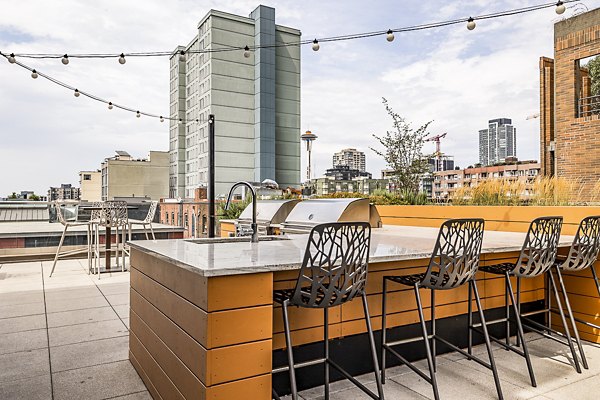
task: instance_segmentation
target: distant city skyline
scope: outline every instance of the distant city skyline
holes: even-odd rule
[[[375,144],[371,134],[381,135],[393,127],[381,103],[381,97],[386,97],[393,109],[415,126],[434,120],[430,127],[433,133],[449,132],[442,150],[454,156],[458,165],[472,165],[478,161],[478,144],[472,133],[481,129],[482,115],[508,115],[519,128],[519,158],[539,160],[539,120],[525,121],[526,116],[539,111],[539,56],[553,57],[553,21],[573,14],[570,8],[561,18],[550,8],[527,14],[479,22],[473,32],[460,25],[426,31],[398,34],[391,44],[381,37],[341,42],[322,43],[317,53],[308,46],[302,48],[301,114],[300,131],[311,130],[320,137],[313,150],[313,176],[321,176],[331,164],[331,155],[345,146],[363,149],[370,171],[385,169],[385,162],[368,149]],[[50,185],[60,182],[77,182],[78,171],[91,169],[116,147],[129,149],[131,155],[143,157],[150,150],[168,151],[168,123],[117,110],[113,110],[41,79],[32,79],[27,71],[3,61],[0,65],[4,96],[0,97],[0,117],[4,121],[0,133],[0,167],[4,173],[0,182],[0,197],[22,189],[44,194]],[[183,0],[170,2],[168,7],[158,0],[147,0],[142,8],[137,3],[112,1],[88,3],[8,2],[0,15],[0,50],[7,52],[104,52],[173,50],[177,44],[188,43],[190,35],[185,26],[194,26],[212,8],[244,16],[258,5],[255,1]],[[344,1],[342,13],[339,2],[272,0],[268,5],[276,9],[278,24],[301,29],[303,39],[385,29],[488,13],[515,8],[515,2],[379,1],[376,7],[367,7],[360,1]],[[161,115],[169,115],[168,57],[131,58],[123,66],[113,59],[98,60],[74,59],[66,66],[58,60],[25,60],[27,64],[76,87],[120,103]],[[591,0],[585,4],[591,9],[600,5],[600,0]],[[522,1],[518,6],[538,5],[539,1]],[[434,143],[427,143],[424,151],[434,153]],[[306,159],[303,151],[301,171],[306,171]]]
[[[507,157],[517,157],[517,145],[516,130],[510,118],[497,118],[488,121],[488,128],[479,130],[478,134],[479,140],[479,163],[483,165],[490,165],[495,163],[504,162]]]

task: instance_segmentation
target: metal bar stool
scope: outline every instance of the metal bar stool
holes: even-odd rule
[[[488,333],[486,328],[483,310],[476,282],[474,278],[478,269],[484,230],[484,219],[453,219],[445,222],[441,225],[431,258],[426,272],[422,273],[402,276],[383,276],[382,326],[382,381],[385,382],[385,367],[386,353],[387,351],[432,385],[435,400],[440,400],[436,377],[436,341],[440,342],[491,370],[493,374],[498,397],[502,400],[503,396]],[[435,290],[446,290],[455,289],[465,284],[469,284],[469,322],[472,317],[471,294],[474,293],[479,315],[483,325],[482,331],[488,351],[489,363],[471,354],[466,352],[439,335],[436,330],[435,311]],[[388,281],[413,287],[415,295],[422,333],[422,337],[416,337],[391,342],[387,342],[386,331],[386,314]],[[425,348],[429,371],[429,376],[414,365],[392,348],[398,345],[410,343],[423,340]],[[419,290],[421,288],[427,288],[431,290],[431,335],[428,332]]]
[[[77,212],[76,214],[75,221],[67,221],[63,214],[60,202],[54,202],[53,205],[56,211],[57,219],[64,227],[54,259],[51,271],[49,277],[51,277],[55,269],[58,260],[61,258],[80,253],[87,252],[88,258],[88,272],[91,267],[91,249],[90,245],[91,241],[91,223],[87,221],[77,221]],[[77,226],[87,226],[87,248],[78,248],[62,252],[61,251],[66,235],[68,229]]]
[[[524,337],[523,328],[525,327],[546,337],[560,342],[570,347],[574,359],[575,369],[581,373],[580,366],[570,334],[555,281],[550,269],[555,263],[563,218],[555,216],[536,218],[531,222],[517,262],[513,263],[504,263],[482,267],[481,270],[488,273],[505,276],[505,296],[506,300],[505,317],[488,323],[492,324],[505,322],[506,334],[505,342],[493,337],[492,339],[507,350],[512,351],[525,358],[532,386],[537,386],[530,357]],[[557,302],[562,323],[566,333],[567,341],[565,342],[544,332],[550,328],[526,317],[545,312],[545,310],[521,313],[520,308],[521,278],[534,278],[546,274],[549,284],[549,290],[551,289]],[[506,297],[510,297],[513,311],[513,318],[517,325],[517,332],[516,347],[511,344],[510,337],[510,308]],[[517,283],[517,294],[515,298],[510,277],[516,277]]]
[[[99,221],[96,226],[97,228],[95,234],[96,249],[94,253],[96,259],[94,263],[99,263],[100,252],[99,247],[99,231],[100,227],[105,227],[115,228],[116,248],[110,250],[115,252],[116,266],[119,267],[119,257],[122,257],[121,270],[124,273],[125,261],[125,257],[127,250],[125,245],[126,241],[126,236],[128,229],[127,204],[125,201],[108,201],[103,204],[101,216]],[[97,267],[98,279],[100,279],[100,268]],[[113,239],[109,236],[105,237],[105,241],[109,241]]]
[[[574,331],[575,340],[578,346],[584,368],[588,368],[587,361],[581,343],[576,323],[576,321],[582,324],[600,330],[600,326],[578,318],[575,318],[572,311],[561,271],[574,272],[590,269],[595,284],[600,298],[600,284],[594,266],[600,252],[600,216],[590,216],[585,218],[581,221],[574,239],[566,256],[557,256],[554,267],[557,275],[561,291],[565,301],[565,306]],[[548,307],[546,311],[548,312],[548,327],[551,327],[551,312],[558,313],[558,310],[552,309],[552,304],[548,296]],[[557,332],[552,330],[562,336],[563,332]]]
[[[292,399],[297,400],[296,369],[317,364],[324,364],[325,372],[325,399],[329,399],[329,367],[331,366],[373,399],[384,399],[383,389],[381,384],[374,338],[369,314],[365,289],[367,277],[371,227],[368,223],[356,222],[319,224],[311,230],[299,276],[295,288],[274,291],[274,301],[282,305],[284,326],[288,360],[288,366],[273,369],[272,374],[289,371]],[[328,322],[328,309],[348,302],[358,296],[362,297],[366,325],[370,344],[378,394],[375,394],[330,358],[329,351]],[[294,364],[288,312],[288,306],[311,308],[322,308],[324,312],[324,358]],[[273,389],[273,398],[280,398]]]
[[[158,201],[152,201],[148,210],[146,217],[142,220],[129,219],[128,224],[129,236],[129,240],[132,240],[132,225],[141,225],[145,235],[146,240],[150,239],[149,238],[146,226],[147,224],[149,227],[151,232],[152,240],[156,240],[152,225],[153,220],[157,209]]]

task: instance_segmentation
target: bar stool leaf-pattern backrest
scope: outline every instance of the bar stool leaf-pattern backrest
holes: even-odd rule
[[[60,203],[56,201],[54,203],[54,207],[56,211],[57,220],[63,225],[67,225],[67,222],[65,218],[64,217],[61,206],[61,203]]]
[[[576,271],[585,269],[592,266],[598,258],[600,250],[600,216],[590,216],[583,219],[580,224],[573,242],[569,250],[568,256],[561,266],[564,270]]]
[[[323,308],[335,306],[351,300],[358,295],[362,294],[366,285],[371,228],[368,223],[358,222],[344,222],[323,224],[315,226],[310,233],[300,274],[290,304],[312,308]]]
[[[558,247],[563,218],[556,216],[550,217],[540,217],[533,220],[530,225],[528,230],[527,235],[513,273],[517,276],[522,277],[531,277],[540,275],[548,270],[554,264]]]
[[[104,226],[115,227],[119,227],[127,225],[128,220],[127,209],[127,202],[123,201],[109,201],[104,203],[104,206],[101,224]]]
[[[451,289],[462,285],[472,279],[478,269],[483,238],[484,228],[484,219],[450,219],[441,225],[438,236],[428,268],[420,285],[434,289]]]
[[[158,201],[152,201],[150,204],[147,215],[143,221],[143,223],[151,223],[154,219],[155,214],[157,209]]]

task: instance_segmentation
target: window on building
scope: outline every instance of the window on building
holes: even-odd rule
[[[600,55],[595,55],[580,59],[575,61],[575,90],[576,100],[575,105],[576,109],[575,111],[576,117],[585,117],[600,114]]]
[[[91,180],[91,174],[84,174],[83,176],[83,180]]]

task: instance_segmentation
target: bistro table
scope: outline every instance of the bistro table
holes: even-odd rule
[[[100,273],[112,272],[111,269],[111,262],[112,252],[111,248],[112,240],[112,229],[110,225],[105,225],[105,268],[100,268],[99,266]],[[100,206],[95,206],[82,206],[81,208],[86,210],[95,211],[101,211],[105,209]],[[134,209],[138,209],[138,206],[131,205],[127,205],[127,210]]]

